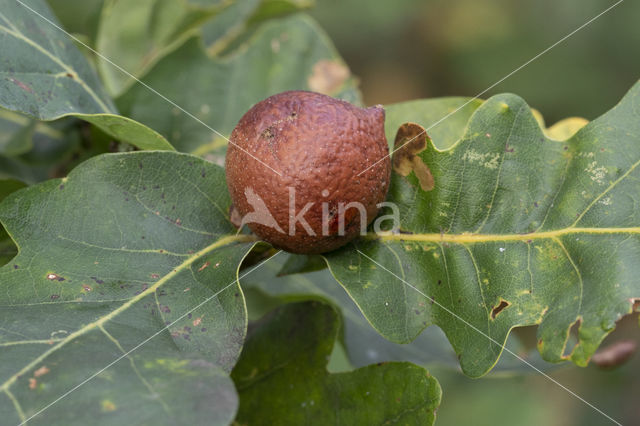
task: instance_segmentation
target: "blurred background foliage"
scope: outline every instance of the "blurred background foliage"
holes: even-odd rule
[[[426,367],[439,381],[443,390],[442,402],[437,412],[436,424],[449,426],[466,425],[570,426],[611,424],[606,418],[561,387],[565,387],[624,425],[636,424],[640,414],[638,399],[640,392],[640,356],[634,355],[626,362],[612,368],[599,367],[592,362],[587,368],[578,367],[571,363],[553,364],[543,361],[536,350],[536,326],[515,329],[508,338],[507,347],[530,365],[505,352],[491,372],[479,379],[468,378],[460,371],[454,351],[439,327],[429,327],[412,343],[405,345],[395,344],[384,339],[373,330],[341,287],[336,286],[331,274],[326,270],[291,275],[277,276],[285,271],[282,266],[287,263],[287,257],[281,257],[264,264],[259,275],[249,276],[241,282],[247,301],[250,320],[255,320],[280,304],[299,299],[301,294],[318,296],[338,306],[343,315],[343,328],[340,341],[335,347],[328,368],[330,372],[350,371],[355,368],[377,362],[407,360]],[[604,340],[601,351],[622,341],[640,344],[639,313],[625,316],[617,325],[617,329]],[[531,365],[562,385],[561,386],[534,370]],[[576,342],[572,337],[567,344],[568,351]]]
[[[474,96],[518,67],[613,4],[613,0],[405,0],[384,1],[355,0],[319,0],[311,13],[328,33],[354,74],[360,78],[364,99],[367,104],[399,102],[411,99],[454,95]],[[640,57],[635,53],[640,42],[640,32],[637,25],[640,14],[640,1],[626,1],[589,25],[487,93],[483,98],[499,93],[510,92],[520,95],[533,107],[541,111],[549,124],[566,116],[581,116],[592,120],[614,105],[637,79],[640,68]]]
[[[613,423],[553,382],[532,370],[522,374],[504,375],[493,373],[482,379],[471,379],[459,373],[432,366],[429,371],[438,378],[443,390],[443,399],[437,414],[437,425],[507,425],[530,426],[545,425],[552,426],[605,425]],[[638,399],[640,392],[640,357],[636,354],[629,362],[612,370],[603,370],[592,364],[585,368],[566,363],[545,372],[552,378],[625,426],[637,424],[640,414]],[[622,339],[640,342],[638,327],[638,314],[623,319],[614,333],[605,340],[602,347]],[[504,353],[501,362],[506,358],[514,359],[511,355]]]

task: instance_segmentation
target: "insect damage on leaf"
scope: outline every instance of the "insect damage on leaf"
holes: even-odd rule
[[[98,401],[109,398],[120,416],[128,417],[142,408],[126,404],[134,396],[150,393],[154,401],[172,400],[172,413],[190,424],[228,424],[234,416],[237,401],[229,375],[244,340],[246,317],[244,304],[237,282],[237,266],[254,244],[237,234],[224,213],[229,205],[228,194],[219,190],[224,171],[219,167],[188,155],[157,151],[97,156],[75,168],[64,182],[64,191],[59,190],[62,180],[51,180],[13,193],[0,202],[0,222],[21,248],[13,261],[0,268],[4,320],[0,325],[1,392],[14,394],[21,411],[8,399],[0,400],[0,412],[14,415],[5,421],[16,425],[27,417],[19,413],[37,413],[47,406],[45,415],[61,424],[86,423],[102,411]],[[115,380],[96,380],[49,408],[48,403],[106,366],[104,373]],[[180,371],[170,371],[162,366],[148,368],[146,364],[167,359],[185,364]],[[160,423],[167,418],[167,413],[150,406],[144,418]],[[188,364],[200,352],[207,356],[210,366]],[[145,344],[126,356],[129,362],[116,362],[123,352],[144,340]],[[180,216],[180,225],[165,215]],[[94,222],[84,223],[88,210]],[[203,408],[193,412],[192,404],[202,404]],[[176,210],[164,201],[175,200]],[[96,401],[89,407],[79,400]],[[197,271],[203,264],[210,264],[209,268]],[[92,224],[111,224],[101,228]],[[47,318],[35,322],[29,318]],[[185,320],[186,312],[194,316]]]
[[[51,281],[65,281],[65,278],[58,275],[59,274],[52,273],[48,273],[50,274],[47,274],[46,278]]]
[[[414,234],[371,233],[356,246],[325,255],[331,270],[376,329],[394,342],[409,342],[431,323],[442,327],[459,356],[463,372],[476,378],[490,370],[500,355],[500,348],[513,327],[538,324],[538,350],[547,362],[570,361],[584,367],[606,335],[612,331],[618,318],[631,312],[638,297],[636,257],[640,231],[634,202],[638,197],[637,175],[639,167],[637,104],[640,84],[636,84],[615,108],[580,129],[561,143],[545,134],[526,103],[515,95],[498,95],[482,103],[467,120],[437,139],[450,139],[447,149],[426,149],[426,143],[400,139],[399,143],[416,144],[405,149],[419,152],[419,159],[430,166],[436,184],[431,191],[421,191],[416,178],[409,176],[414,169],[414,158],[409,153],[393,159],[394,170],[408,179],[394,177],[387,201],[399,204],[401,228]],[[462,333],[441,305],[501,343],[487,349],[486,335]],[[391,279],[399,289],[413,286],[419,290],[394,293],[377,290]],[[416,112],[415,120],[427,129],[441,117],[422,119]],[[368,268],[374,263],[392,272],[380,275]],[[405,306],[407,312],[424,309],[423,315],[406,315],[396,307]],[[416,246],[438,246],[434,251],[418,250]],[[501,307],[502,299],[511,305]],[[429,303],[432,296],[439,305]]]
[[[426,149],[428,136],[425,129],[417,123],[404,123],[398,130],[396,136],[394,145],[393,166],[393,170],[402,176],[407,176],[413,171],[419,182],[421,188],[425,191],[431,191],[434,187],[434,179],[429,168],[417,154]]]
[[[500,300],[500,303],[492,309],[491,316],[492,319],[495,319],[499,313],[500,313],[506,308],[511,305],[510,304],[510,303],[504,300]]]

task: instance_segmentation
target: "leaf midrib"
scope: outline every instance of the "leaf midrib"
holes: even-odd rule
[[[464,232],[459,234],[441,233],[422,233],[414,234],[383,232],[378,234],[374,233],[367,233],[364,238],[370,240],[393,241],[407,241],[441,243],[450,243],[467,244],[493,242],[518,241],[525,241],[540,239],[553,239],[569,235],[582,234],[600,235],[631,234],[636,234],[640,235],[640,227],[627,227],[613,228],[609,227],[601,228],[575,227],[570,227],[557,230],[518,234],[486,234],[468,233]]]
[[[251,235],[228,235],[217,240],[208,246],[196,252],[182,263],[161,278],[151,286],[137,295],[131,298],[110,313],[93,322],[86,325],[72,333],[55,345],[30,362],[24,367],[5,381],[0,387],[0,391],[7,391],[14,382],[21,376],[25,374],[53,353],[73,340],[84,335],[88,332],[101,326],[115,317],[148,295],[154,292],[163,285],[184,270],[189,267],[197,260],[203,256],[220,247],[236,242],[253,242],[257,241],[255,236]]]

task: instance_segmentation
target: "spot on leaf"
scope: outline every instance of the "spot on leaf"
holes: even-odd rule
[[[65,281],[65,278],[58,275],[54,273],[48,273],[46,277],[48,280],[55,281],[53,280],[58,281],[60,282]]]
[[[101,410],[104,412],[112,412],[116,410],[118,408],[117,407],[112,401],[108,400],[102,400],[101,403]]]
[[[44,375],[48,373],[50,370],[48,367],[44,366],[43,366],[39,368],[34,372],[34,377],[36,377],[36,378]]]

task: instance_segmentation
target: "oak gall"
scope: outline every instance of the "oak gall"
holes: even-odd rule
[[[384,129],[384,110],[379,106],[364,109],[318,93],[299,91],[290,91],[274,95],[253,106],[240,120],[231,135],[226,158],[226,179],[236,215],[241,217],[254,233],[274,246],[295,253],[320,253],[330,251],[346,244],[360,234],[362,226],[368,225],[377,216],[378,206],[386,197],[390,178],[390,161]]]

